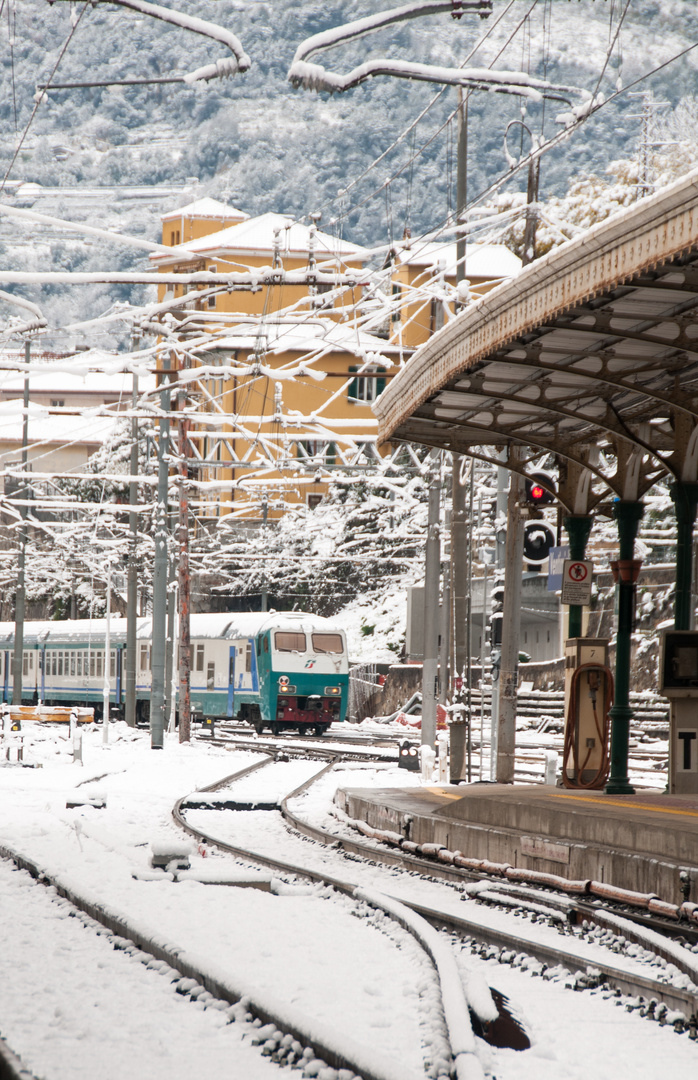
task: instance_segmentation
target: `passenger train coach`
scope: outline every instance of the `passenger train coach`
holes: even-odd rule
[[[190,617],[192,714],[201,718],[240,717],[261,733],[266,727],[275,732],[287,728],[320,734],[333,722],[345,720],[348,695],[348,663],[344,631],[330,620],[300,612],[194,614]],[[110,656],[106,657],[106,620],[26,621],[24,629],[23,674],[23,703],[30,704],[93,706],[99,717],[103,701],[105,664],[109,664],[111,713],[122,716],[125,702],[126,651],[126,618],[112,618],[110,624]],[[136,688],[138,721],[145,722],[149,715],[151,683],[152,619],[140,617],[137,626]],[[14,623],[0,623],[0,683],[3,702],[11,702]]]

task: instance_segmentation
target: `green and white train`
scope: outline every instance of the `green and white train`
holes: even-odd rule
[[[237,717],[249,722],[259,733],[268,727],[273,732],[291,728],[320,735],[331,723],[345,720],[348,696],[348,664],[345,633],[329,619],[301,612],[193,614],[190,619],[192,712],[202,718]],[[111,713],[117,714],[124,709],[126,662],[126,619],[112,617],[110,624],[110,657],[106,659],[106,623],[105,619],[28,622],[24,625],[23,678],[23,703],[31,704],[93,706],[98,716],[103,704],[105,663],[109,664]],[[151,683],[152,619],[140,617],[137,624],[136,687],[138,720],[145,723],[149,714]],[[0,681],[2,702],[12,699],[12,658],[14,646],[14,623],[0,623]]]

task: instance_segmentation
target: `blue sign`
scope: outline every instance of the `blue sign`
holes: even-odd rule
[[[562,588],[562,578],[564,565],[564,561],[570,558],[569,545],[564,545],[550,549],[548,560],[548,572],[547,587],[548,591],[560,591]]]

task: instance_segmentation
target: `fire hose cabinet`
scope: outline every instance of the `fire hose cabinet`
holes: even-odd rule
[[[613,677],[608,665],[608,640],[596,638],[571,638],[565,642],[565,733],[562,772],[562,783],[566,788],[599,789],[603,787],[609,773],[610,709],[613,699]]]
[[[679,631],[668,629],[661,633],[659,683],[660,693],[670,700],[670,717],[668,791],[673,794],[698,794],[698,631]]]

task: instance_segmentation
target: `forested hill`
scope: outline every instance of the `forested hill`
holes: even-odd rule
[[[454,202],[455,156],[453,123],[438,133],[456,103],[456,89],[448,88],[415,129],[357,184],[352,183],[408,126],[439,91],[435,86],[380,77],[335,97],[290,87],[286,74],[298,43],[313,33],[399,4],[397,0],[178,0],[166,6],[222,24],[239,37],[253,64],[246,74],[193,86],[173,85],[51,90],[37,106],[36,84],[177,76],[228,55],[223,45],[116,5],[44,0],[0,1],[1,78],[0,113],[0,165],[3,175],[15,157],[1,199],[13,200],[17,181],[29,181],[57,190],[50,212],[96,219],[156,239],[160,213],[186,198],[209,193],[255,214],[270,209],[300,215],[322,208],[324,227],[332,220],[358,243],[376,243],[410,225],[414,233],[442,222]],[[698,5],[692,0],[631,0],[606,71],[604,53],[626,5],[610,0],[496,0],[488,21],[469,15],[455,21],[447,12],[402,24],[321,55],[322,63],[343,72],[370,56],[387,56],[443,65],[462,65],[483,33],[490,34],[471,62],[485,67],[502,51],[494,66],[531,71],[548,79],[609,94],[698,41]],[[634,153],[639,135],[638,100],[624,95],[543,160],[542,194],[564,193],[570,179],[587,170],[602,171],[611,159]],[[469,195],[474,196],[507,168],[502,136],[507,123],[521,116],[521,98],[474,92],[469,111]],[[95,259],[121,269],[139,259],[126,249],[89,250],[71,241],[36,248],[25,244],[26,230],[5,218],[0,230],[6,258],[18,266],[92,267]],[[695,90],[698,49],[641,84],[672,105]],[[169,184],[173,194],[157,203],[106,199],[81,205],[74,188]],[[541,130],[542,108],[533,105],[525,119],[533,131]],[[92,308],[103,300],[103,289],[83,294],[81,303]],[[545,131],[555,131],[556,104],[546,106]],[[46,199],[37,199],[35,209],[46,209]],[[25,188],[24,205],[32,204]]]

